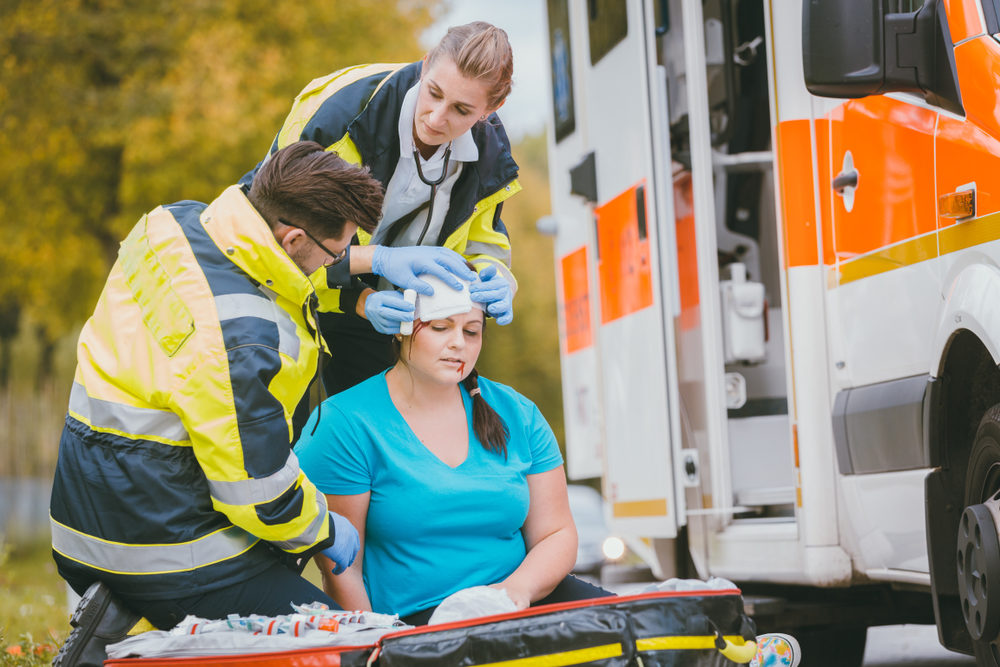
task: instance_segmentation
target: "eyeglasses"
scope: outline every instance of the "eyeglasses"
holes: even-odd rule
[[[344,248],[340,253],[335,253],[331,251],[320,241],[316,238],[305,228],[290,222],[284,219],[279,217],[278,222],[285,225],[299,229],[305,233],[307,237],[322,249],[332,259],[323,265],[328,267],[335,265],[344,259],[348,253],[349,245]]]

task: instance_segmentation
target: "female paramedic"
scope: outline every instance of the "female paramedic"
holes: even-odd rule
[[[438,245],[453,249],[472,262],[482,278],[476,283],[477,297],[500,325],[513,319],[512,300],[517,285],[510,270],[510,241],[500,216],[503,202],[521,189],[505,130],[495,113],[503,104],[511,88],[513,56],[505,31],[483,21],[450,28],[444,38],[420,61],[408,64],[371,64],[348,67],[311,82],[301,91],[270,149],[270,155],[291,142],[314,139],[350,162],[367,166],[386,191],[382,215],[374,233],[359,232],[355,243],[394,246]],[[324,370],[324,383],[329,393],[341,391],[393,365],[391,334],[399,332],[400,310],[410,311],[397,292],[374,292],[389,286],[372,275],[331,296],[320,291],[320,326],[334,357]],[[243,185],[252,181],[256,169],[243,177]]]
[[[435,290],[432,296],[417,295],[412,335],[394,335],[398,359],[393,367],[324,402],[320,420],[315,411],[295,448],[302,469],[327,497],[330,509],[348,518],[358,529],[362,546],[354,565],[341,575],[324,577],[324,588],[342,607],[399,614],[409,624],[424,624],[442,599],[462,589],[483,584],[504,589],[517,607],[612,595],[569,574],[576,557],[577,535],[569,508],[561,455],[551,429],[533,402],[506,386],[479,377],[474,367],[483,343],[485,317],[480,305],[471,301],[467,290],[457,291],[431,278]]]

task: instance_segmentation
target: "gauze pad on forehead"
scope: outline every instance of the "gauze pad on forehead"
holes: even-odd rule
[[[414,321],[418,319],[426,322],[437,319],[443,319],[453,315],[467,313],[474,307],[482,309],[482,305],[472,301],[469,292],[469,282],[460,278],[456,278],[462,285],[461,289],[455,289],[441,279],[429,274],[423,274],[418,277],[430,285],[435,291],[432,295],[419,294],[409,289],[404,292],[404,298],[415,304]],[[401,327],[401,334],[406,335],[412,334],[412,322],[402,322]]]

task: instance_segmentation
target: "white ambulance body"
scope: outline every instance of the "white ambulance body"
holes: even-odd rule
[[[572,479],[599,478],[614,531],[646,540],[657,576],[729,577],[749,592],[776,598],[756,611],[766,630],[797,629],[808,644],[835,641],[837,665],[859,664],[867,625],[936,621],[945,646],[977,655],[978,665],[1000,665],[1000,554],[994,517],[1000,515],[1000,424],[1000,328],[1000,0],[548,0],[552,95],[549,153],[553,216],[539,224],[555,237],[568,472]]]

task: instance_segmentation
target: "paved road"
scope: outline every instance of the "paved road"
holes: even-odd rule
[[[976,661],[971,657],[951,652],[939,645],[935,626],[911,625],[877,627],[869,629],[864,662],[864,667],[973,667]],[[807,659],[803,664],[808,665]]]

